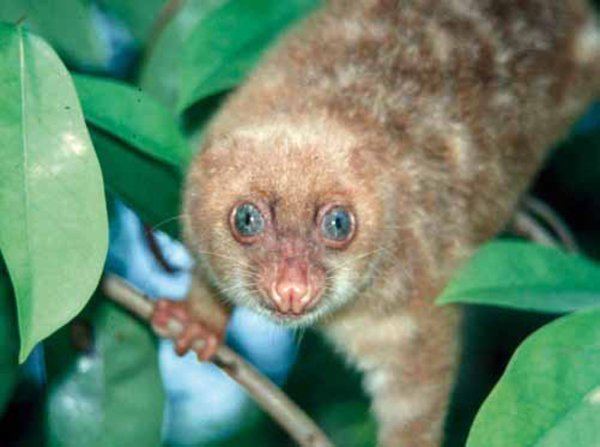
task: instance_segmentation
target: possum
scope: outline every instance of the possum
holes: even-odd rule
[[[206,342],[200,357],[207,360],[221,341],[231,305],[245,306],[289,327],[317,326],[349,361],[362,371],[378,426],[378,445],[425,447],[441,445],[445,416],[460,349],[461,308],[435,305],[434,300],[455,272],[479,246],[502,231],[555,141],[565,136],[571,124],[600,93],[600,33],[591,6],[582,0],[331,0],[281,38],[241,87],[230,96],[211,124],[198,154],[190,167],[184,194],[184,223],[187,245],[198,260],[190,298],[183,304],[161,302],[153,320],[158,327],[174,316],[188,325],[175,347],[182,354],[199,338]]]

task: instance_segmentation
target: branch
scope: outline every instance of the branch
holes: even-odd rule
[[[27,19],[27,13],[23,13],[15,22],[15,26],[19,27],[23,25]]]
[[[517,210],[509,224],[509,230],[521,236],[545,246],[556,247],[560,245],[558,241],[538,222],[527,212],[522,210],[521,210]]]
[[[185,5],[185,0],[169,0],[163,7],[150,30],[145,47],[143,51],[143,59],[147,59],[153,50],[162,33],[173,18],[181,9]]]
[[[574,236],[567,225],[557,212],[544,202],[532,196],[526,196],[522,202],[523,206],[534,215],[544,221],[549,228],[557,235],[561,242],[568,251],[575,252],[579,252],[580,250]]]
[[[146,243],[154,258],[162,269],[169,274],[177,273],[181,270],[176,267],[171,265],[170,263],[164,255],[161,249],[153,228],[143,223],[143,231]]]
[[[521,202],[508,226],[508,230],[516,234],[543,245],[554,247],[563,246],[567,251],[579,253],[580,249],[574,237],[569,228],[559,215],[548,205],[542,201],[531,196],[526,196]]]
[[[222,345],[212,359],[213,363],[246,389],[258,404],[277,421],[301,447],[332,447],[333,445],[316,424],[277,387],[264,376],[229,348]],[[106,274],[101,286],[105,295],[145,321],[149,321],[154,311],[154,303],[145,296],[116,275]],[[179,322],[174,320],[168,327],[169,332],[168,337],[174,340],[183,329]]]

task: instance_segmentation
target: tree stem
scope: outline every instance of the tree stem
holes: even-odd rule
[[[234,352],[226,346],[221,346],[212,359],[213,363],[246,389],[258,404],[277,421],[301,447],[332,447],[333,445],[316,424],[277,387],[263,375]],[[146,321],[150,320],[154,310],[154,302],[116,275],[106,274],[103,279],[101,288],[106,296],[124,307],[134,314]],[[184,328],[173,319],[173,324],[168,324],[169,338],[174,340]]]

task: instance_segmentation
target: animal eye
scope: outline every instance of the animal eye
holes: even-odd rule
[[[263,215],[257,207],[250,203],[244,203],[236,208],[233,215],[233,225],[238,235],[244,238],[248,238],[256,236],[263,232],[265,224]]]
[[[353,232],[354,221],[352,215],[345,209],[341,207],[334,207],[327,212],[323,217],[321,221],[321,232],[326,239],[336,242],[342,242],[349,239]]]

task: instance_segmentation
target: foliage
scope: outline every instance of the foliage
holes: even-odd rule
[[[16,294],[21,344],[21,361],[27,356],[34,345],[75,316],[82,308],[96,286],[104,261],[107,245],[107,223],[101,174],[69,74],[51,48],[41,39],[18,27],[2,25],[0,29],[0,65],[3,76],[0,110],[0,137],[5,144],[3,162],[0,166],[1,190],[0,214],[12,217],[0,223],[0,245]]]
[[[585,446],[597,445],[600,434],[600,350],[600,310],[596,309],[562,318],[544,327],[526,340],[514,355],[501,380],[489,396],[478,415],[472,428],[467,446],[502,447],[508,445],[549,447],[570,445]]]
[[[45,344],[47,360],[48,388],[46,406],[45,434],[49,446],[72,446],[89,445],[109,447],[119,445],[129,446],[140,445],[151,447],[160,445],[164,398],[155,347],[155,341],[147,325],[130,317],[127,312],[119,308],[98,293],[70,329],[64,328]]]
[[[468,447],[511,445],[557,447],[572,443],[579,446],[593,446],[600,437],[600,427],[597,408],[600,388],[600,324],[600,294],[598,290],[600,267],[589,260],[553,249],[522,242],[496,241],[484,246],[457,275],[438,299],[441,304],[460,302],[502,306],[518,309],[557,313],[581,310],[581,312],[560,319],[536,332],[524,342],[514,355],[503,376],[479,411],[467,442]]]
[[[91,0],[68,0],[52,1],[30,0],[1,0],[0,5],[0,20],[9,23],[25,22],[28,28],[40,35],[60,53],[63,59],[76,66],[97,69],[105,65],[109,54],[108,42],[98,38],[95,23],[96,19]]]
[[[500,240],[491,242],[481,247],[469,263],[460,270],[438,299],[438,303],[445,304],[454,302],[493,305],[531,311],[557,313],[569,312],[600,304],[600,265],[584,257],[559,251],[559,250],[519,241]]]
[[[200,21],[183,46],[182,57],[181,88],[178,103],[178,109],[183,110],[201,99],[238,85],[280,30],[318,4],[318,0],[289,0],[285,2],[277,2],[270,0],[240,0],[232,2],[224,2],[220,8],[215,8]],[[224,33],[225,30],[235,30],[235,34]]]
[[[317,0],[189,0],[177,10],[178,1],[154,0],[146,2],[98,0],[99,8],[127,28],[139,50],[138,62],[123,81],[101,72],[111,61],[108,39],[101,37],[98,7],[89,0],[2,0],[0,10],[0,66],[0,137],[4,146],[0,175],[0,326],[0,410],[10,401],[17,378],[17,329],[19,333],[21,362],[39,341],[46,339],[48,386],[43,436],[48,445],[159,445],[164,397],[160,388],[154,340],[147,330],[125,313],[102,301],[96,289],[104,264],[108,235],[105,190],[125,201],[149,225],[179,238],[180,191],[184,172],[193,152],[192,147],[225,93],[239,85],[278,35],[321,3]],[[440,305],[463,303],[553,314],[575,312],[540,329],[523,343],[477,415],[467,446],[593,446],[600,435],[598,415],[600,310],[600,266],[588,258],[520,241],[496,240],[482,247],[439,298]],[[372,445],[375,432],[355,375],[348,373],[317,338],[309,336],[307,351],[287,387],[291,395],[310,411],[340,445]],[[556,162],[541,176],[542,191],[556,191],[567,212],[573,213],[573,195],[588,201],[595,224],[581,229],[589,252],[598,253],[598,164],[589,162],[600,157],[600,133],[596,131],[575,137],[556,154]],[[275,446],[284,443],[280,432],[264,430],[264,421],[247,435]],[[64,405],[65,397],[76,397],[76,410]],[[232,445],[243,445],[240,437]]]
[[[139,89],[115,81],[76,75],[74,79],[102,169],[107,188],[136,210],[145,222],[174,236],[178,236],[179,194],[183,173],[189,161],[191,154],[188,144],[177,124],[174,116],[153,98]],[[139,185],[145,185],[142,192]]]

